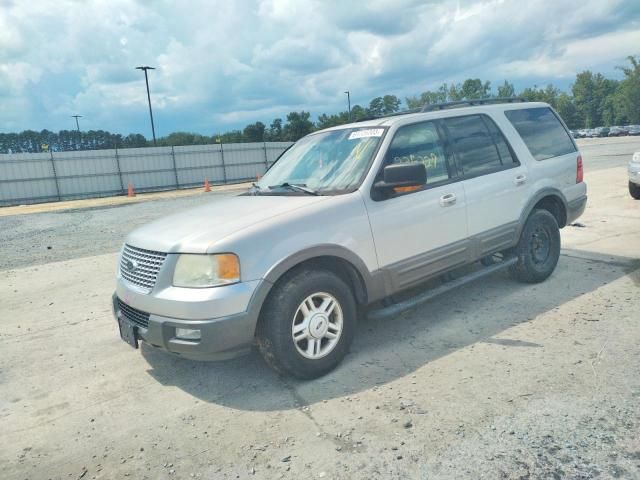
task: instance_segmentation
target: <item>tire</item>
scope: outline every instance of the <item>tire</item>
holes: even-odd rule
[[[637,199],[635,200],[640,200],[640,185],[635,184],[631,182],[629,182],[629,192],[632,198]]]
[[[512,277],[518,281],[526,283],[538,283],[543,281],[551,275],[555,268],[559,258],[561,245],[559,228],[555,217],[546,210],[534,210],[530,215],[525,224],[519,241],[513,252],[518,256],[518,262],[509,269]]]
[[[357,306],[351,289],[341,278],[329,271],[300,268],[285,276],[273,288],[264,304],[260,317],[257,332],[257,343],[262,355],[267,363],[279,373],[303,379],[311,379],[319,377],[331,371],[343,360],[353,340],[357,319]],[[323,309],[325,302],[335,302],[334,308]],[[298,340],[294,341],[294,326],[297,330]],[[337,335],[337,339],[328,337]]]

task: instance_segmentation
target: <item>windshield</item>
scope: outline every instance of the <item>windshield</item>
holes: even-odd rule
[[[303,138],[293,145],[265,174],[257,184],[260,193],[284,190],[285,187],[298,186],[306,187],[320,194],[332,191],[344,191],[358,186],[384,133],[385,128],[350,128],[317,133]]]

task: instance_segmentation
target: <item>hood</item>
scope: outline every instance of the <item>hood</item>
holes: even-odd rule
[[[218,200],[159,219],[135,230],[127,236],[126,243],[136,247],[155,251],[173,253],[206,253],[209,246],[229,235],[236,233],[245,228],[267,220],[331,198],[326,196],[236,196]]]

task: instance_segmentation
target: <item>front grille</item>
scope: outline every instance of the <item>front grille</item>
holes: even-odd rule
[[[130,283],[139,287],[149,293],[155,285],[158,273],[166,257],[167,253],[152,251],[130,246],[125,244],[120,261],[120,272],[122,277]]]
[[[128,320],[136,325],[144,328],[148,328],[149,318],[150,314],[136,309],[128,305],[123,302],[118,298],[117,300],[118,306],[122,316]]]

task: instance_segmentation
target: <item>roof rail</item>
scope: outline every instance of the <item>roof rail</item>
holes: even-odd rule
[[[526,100],[520,97],[501,97],[497,98],[490,98],[467,100],[456,101],[432,104],[425,104],[419,112],[428,112],[453,108],[458,108],[467,106],[471,106],[493,104],[507,103],[522,102],[526,102]]]
[[[361,122],[378,119],[414,113],[419,113],[423,110],[420,108],[414,108],[416,109],[402,110],[404,111],[395,112],[378,116],[374,115],[367,116],[356,119],[355,122]]]
[[[354,123],[403,115],[407,114],[427,112],[467,106],[521,102],[526,102],[526,99],[519,97],[501,97],[497,98],[490,98],[469,100],[455,101],[432,104],[427,104],[422,107],[395,112],[383,115],[370,115],[356,119]]]

